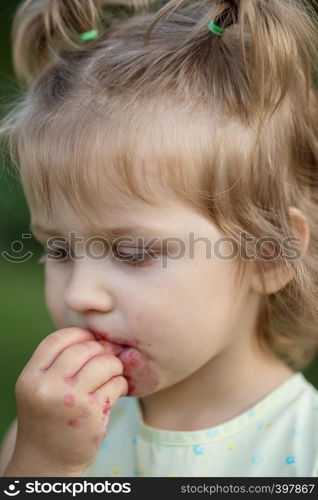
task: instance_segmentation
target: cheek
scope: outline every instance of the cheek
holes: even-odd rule
[[[128,313],[127,317],[133,318],[133,320],[136,335],[141,332],[144,332],[151,337],[155,334],[162,335],[166,329],[174,320],[174,318],[179,317],[180,308],[177,293],[173,292],[173,288],[167,284],[162,291],[160,287],[156,290],[150,289],[146,297],[143,294],[137,304],[136,303],[132,304],[132,309]]]
[[[231,324],[232,319],[236,317],[237,300],[233,296],[233,292],[229,290],[226,273],[214,269],[214,266],[198,266],[196,279],[191,281],[191,285],[183,279],[175,280],[171,285],[167,285],[164,290],[158,289],[156,294],[151,293],[145,303],[136,305],[138,312],[131,312],[134,322],[134,335],[140,339],[141,343],[161,359],[178,360],[182,357],[189,358],[189,351],[198,352],[200,345],[211,346],[220,342]],[[217,280],[213,280],[215,270]]]
[[[65,324],[63,320],[63,316],[65,308],[64,301],[65,292],[67,284],[67,280],[64,272],[64,277],[61,272],[47,265],[45,272],[45,297],[47,308],[53,321],[57,326]]]

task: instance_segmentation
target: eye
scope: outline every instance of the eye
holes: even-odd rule
[[[150,264],[151,261],[158,260],[159,257],[158,254],[147,248],[141,249],[142,251],[132,253],[128,253],[123,251],[123,247],[119,248],[120,247],[113,247],[112,252],[113,256],[118,260],[129,266],[140,267],[144,267]]]
[[[47,263],[47,261],[60,263],[64,263],[67,262],[70,257],[69,251],[65,248],[61,247],[54,247],[54,250],[50,248],[51,249],[45,248],[44,252],[38,261],[38,263]]]

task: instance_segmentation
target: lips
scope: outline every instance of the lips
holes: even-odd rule
[[[104,333],[90,329],[90,330],[98,341],[103,340],[108,340],[108,335]]]
[[[111,344],[115,347],[116,347],[118,352],[120,352],[127,347],[131,347],[131,345],[126,343],[122,343],[116,342],[110,339],[108,333],[104,332],[97,331],[92,329],[89,329],[93,334],[97,341],[102,342],[106,342]]]

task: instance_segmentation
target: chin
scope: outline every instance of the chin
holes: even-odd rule
[[[141,381],[135,381],[129,374],[123,374],[128,383],[128,391],[126,395],[128,397],[145,397],[150,395],[160,390],[158,382],[153,380],[152,381],[146,378]]]

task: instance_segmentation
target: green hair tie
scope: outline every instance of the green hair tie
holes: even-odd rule
[[[224,35],[222,34],[226,31],[224,29],[216,25],[212,19],[208,25],[209,30],[215,34],[218,35]]]
[[[81,42],[85,42],[95,38],[98,36],[99,32],[96,28],[95,30],[88,31],[81,34],[80,36],[80,40]]]

